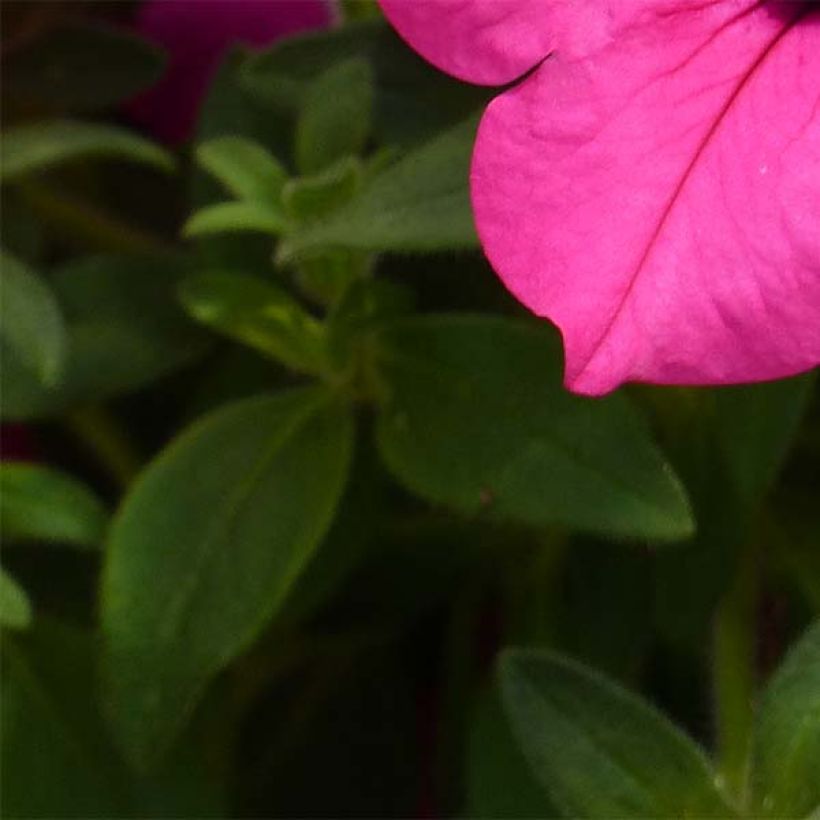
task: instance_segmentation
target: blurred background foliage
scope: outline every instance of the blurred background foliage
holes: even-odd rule
[[[808,816],[820,808],[820,631],[810,626],[820,610],[820,403],[814,374],[765,385],[714,390],[630,386],[603,400],[580,399],[563,391],[560,337],[505,294],[480,252],[471,220],[467,176],[475,123],[491,92],[461,85],[428,67],[401,43],[369,0],[349,0],[328,12],[325,29],[282,36],[261,50],[223,37],[213,51],[194,130],[179,142],[158,139],[150,111],[173,117],[174,108],[145,96],[175,63],[174,47],[138,27],[139,2],[3,3],[2,266],[2,583],[3,813],[10,817],[515,817]],[[216,4],[191,1],[182,34],[195,40]],[[300,1],[265,5],[284,22]]]

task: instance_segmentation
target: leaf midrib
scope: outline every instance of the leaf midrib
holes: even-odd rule
[[[165,615],[160,619],[163,625],[158,637],[165,645],[173,645],[175,637],[184,633],[184,627],[191,603],[196,597],[203,571],[212,561],[217,547],[225,533],[229,530],[238,516],[245,500],[290,437],[296,433],[327,400],[326,396],[318,395],[312,400],[307,402],[300,412],[295,413],[290,423],[283,426],[272,439],[255,466],[237,486],[214,516],[214,523],[195,556],[193,570],[185,578],[185,582],[177,587],[178,592],[168,604]]]

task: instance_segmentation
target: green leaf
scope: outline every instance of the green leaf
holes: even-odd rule
[[[0,251],[0,263],[2,267],[2,298],[0,302],[0,332],[9,345],[13,347],[22,362],[36,373],[39,381],[46,386],[51,386],[59,380],[66,355],[66,333],[60,309],[54,294],[45,281],[14,256],[4,251]]]
[[[284,117],[271,112],[242,87],[239,82],[239,67],[248,55],[247,50],[238,45],[227,53],[214,73],[200,111],[196,141],[201,142],[225,137],[240,136],[261,146],[275,157],[285,156],[292,146],[293,122]],[[270,269],[272,248],[270,230],[263,233],[225,233],[217,235],[199,236],[196,245],[196,253],[203,263],[203,269],[236,270],[256,275]],[[224,188],[209,174],[198,167],[190,180],[189,215],[208,205],[215,205],[225,200]]]
[[[415,295],[411,288],[403,284],[383,279],[363,278],[353,283],[346,291],[343,299],[335,308],[331,316],[331,331],[340,336],[348,336],[354,333],[383,324],[387,321],[405,318],[411,314],[415,307]]]
[[[378,251],[429,251],[453,248],[471,248],[477,245],[469,195],[468,176],[476,123],[473,118],[405,155],[401,160],[379,173],[348,206],[334,212],[326,219],[308,226],[287,239],[288,251],[294,255],[318,247],[342,247]]]
[[[201,323],[275,358],[294,370],[315,374],[324,372],[326,364],[324,329],[319,321],[313,318],[285,291],[259,278],[241,274],[205,273],[188,277],[180,286],[180,297],[186,310]]]
[[[108,737],[97,699],[95,636],[58,622],[39,617],[33,628],[3,645],[2,726],[2,768],[4,817],[98,818],[203,817],[223,816],[220,776],[206,767],[203,747],[187,741],[179,754],[153,778],[138,777],[129,772]]]
[[[59,110],[90,110],[104,108],[130,99],[159,80],[165,64],[164,54],[158,47],[138,38],[126,30],[94,22],[66,21],[50,29],[24,50],[10,56],[4,70],[4,83],[10,95],[31,106],[32,102]]]
[[[666,718],[641,699],[585,667],[550,652],[509,650],[501,657],[500,672],[504,706],[516,739],[535,776],[568,818],[721,817],[735,816],[720,794],[713,771],[701,750]]]
[[[548,795],[532,774],[525,758],[516,743],[504,714],[497,689],[493,687],[483,693],[476,706],[468,743],[467,766],[467,797],[466,816],[478,818],[544,818],[561,816],[550,802]]]
[[[388,144],[407,146],[423,140],[484,107],[495,91],[459,82],[438,71],[408,48],[383,20],[350,24],[321,32],[313,32],[277,42],[271,49],[251,56],[241,68],[242,84],[255,96],[270,106],[289,115],[298,111],[316,77],[344,60],[352,58],[367,59],[376,80],[372,130],[379,141]]]
[[[183,236],[190,238],[229,233],[256,232],[277,235],[281,233],[287,224],[278,210],[253,202],[245,201],[243,202],[227,202],[205,207],[192,215],[183,227]]]
[[[341,9],[342,19],[347,23],[364,20],[374,19],[378,19],[381,14],[380,6],[376,0],[340,0],[339,4]]]
[[[126,498],[111,533],[102,587],[102,617],[106,648],[104,668],[109,717],[121,747],[136,764],[145,766],[166,750],[200,698],[209,680],[246,649],[283,603],[332,521],[346,481],[352,445],[352,424],[348,410],[324,390],[304,389],[237,402],[207,417],[187,431],[149,466]]]
[[[11,128],[4,132],[0,146],[0,181],[8,182],[30,173],[41,171],[59,164],[90,157],[99,157],[128,160],[150,166],[165,172],[174,172],[175,164],[173,157],[162,148],[124,129],[108,125],[66,120],[56,120]]]
[[[328,603],[349,590],[350,579],[361,567],[372,549],[378,548],[381,553],[384,545],[383,511],[388,505],[387,497],[392,488],[386,486],[383,469],[372,447],[358,447],[355,453],[345,494],[340,503],[332,526],[292,588],[284,605],[277,617],[277,627],[287,631],[300,624],[309,625],[321,616]],[[345,627],[337,625],[339,632]]]
[[[288,216],[298,222],[311,222],[337,210],[353,198],[361,186],[363,173],[361,163],[353,157],[348,157],[314,175],[290,180],[283,189],[283,203]]]
[[[594,401],[569,394],[561,385],[561,346],[556,334],[546,327],[492,317],[442,315],[388,324],[373,340],[373,357],[383,401],[376,434],[384,459],[395,476],[411,490],[432,501],[446,503],[471,516],[480,513],[534,525],[557,525],[614,535],[676,540],[692,533],[693,523],[684,491],[652,441],[649,430],[622,394]]]
[[[4,813],[17,817],[85,817],[122,816],[122,807],[118,800],[111,776],[112,762],[106,759],[89,725],[77,717],[87,714],[86,700],[93,687],[85,691],[65,712],[60,697],[67,688],[78,695],[69,666],[64,680],[50,684],[43,680],[24,653],[15,646],[5,644],[3,661],[3,749]],[[48,648],[54,651],[64,651],[56,644]]]
[[[83,547],[97,548],[101,545],[107,521],[107,514],[101,502],[83,485],[69,475],[47,467],[33,464],[4,461],[0,465],[0,515],[4,537],[13,540],[42,540],[68,543]]]
[[[370,131],[374,97],[373,76],[369,63],[364,58],[356,57],[338,63],[320,74],[308,88],[296,127],[296,159],[299,170],[304,174],[316,173],[346,156],[357,156],[364,151]]]
[[[774,482],[792,444],[801,420],[807,408],[816,380],[816,374],[812,373],[803,376],[764,384],[722,388],[715,392],[717,442],[725,454],[728,471],[742,501],[748,504],[756,504]]]
[[[273,152],[276,156],[283,155],[288,148],[293,125],[288,130],[287,138],[279,132],[283,123],[270,117],[254,96],[245,89],[240,79],[240,69],[248,57],[248,51],[239,44],[227,51],[215,71],[202,104],[197,125],[195,141],[200,144],[217,138],[239,136],[257,142],[268,150],[271,146],[269,138],[271,130],[276,134],[275,145],[281,140],[281,149]]]
[[[46,390],[26,371],[12,349],[3,350],[2,387],[3,417],[7,419],[28,419],[51,416],[72,407],[136,389],[192,361],[203,352],[204,335],[187,317],[177,302],[176,289],[180,278],[191,271],[191,263],[184,255],[127,256],[105,255],[88,257],[68,264],[50,278],[66,318],[69,338],[69,354],[65,375],[58,387]]]
[[[820,621],[816,621],[789,652],[767,687],[758,715],[752,778],[756,814],[767,817],[792,818],[814,816],[820,808],[820,779],[817,774],[820,757]]]
[[[374,265],[374,258],[366,252],[341,250],[331,250],[299,260],[294,264],[293,279],[300,293],[310,302],[331,310],[335,309],[348,291],[355,283],[362,281],[372,281],[371,276]],[[339,358],[336,354],[342,351],[334,346],[335,341],[328,344],[335,358]],[[277,253],[276,262],[282,264],[292,261]]]
[[[287,175],[286,171],[267,149],[258,143],[248,138],[236,136],[228,136],[209,140],[196,148],[196,157],[199,164],[222,183],[224,187],[238,198],[267,205],[269,210],[276,210]]]
[[[348,283],[328,318],[328,351],[339,364],[352,361],[356,355],[354,349],[362,344],[364,334],[388,321],[404,318],[412,314],[415,307],[415,294],[409,287],[381,278],[359,276]]]
[[[23,588],[0,566],[0,625],[13,629],[25,629],[31,624],[31,606],[27,595]]]

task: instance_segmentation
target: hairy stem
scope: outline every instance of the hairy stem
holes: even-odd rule
[[[68,417],[67,424],[69,430],[95,458],[111,478],[123,489],[129,485],[142,466],[142,459],[135,450],[128,436],[115,419],[102,406],[90,406],[75,412]]]
[[[44,221],[84,245],[99,251],[133,253],[156,253],[168,250],[166,244],[159,238],[123,222],[92,204],[71,195],[56,191],[40,183],[28,182],[19,187],[25,201]]]
[[[748,770],[748,761],[757,688],[757,645],[756,622],[759,580],[756,551],[749,550],[742,558],[737,577],[718,608],[714,632],[713,682],[716,705],[718,760],[721,774],[727,786],[742,804],[745,800]]]

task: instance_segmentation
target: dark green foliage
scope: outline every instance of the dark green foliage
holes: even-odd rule
[[[46,541],[69,544],[76,547],[95,549],[101,547],[107,524],[107,513],[93,493],[72,477],[49,468],[29,463],[5,461],[0,464],[0,515],[2,515],[4,535],[12,542]]]
[[[165,749],[189,714],[209,678],[247,648],[282,603],[329,526],[344,487],[352,442],[351,420],[335,397],[313,389],[243,401],[220,410],[190,428],[147,469],[125,500],[111,532],[101,592],[103,629],[106,644],[105,673],[110,715],[120,743],[129,757],[143,766]]]
[[[757,726],[756,747],[751,774],[756,808],[761,814],[771,817],[798,817],[814,815],[820,808],[820,780],[817,776],[820,753],[820,621],[815,623],[789,653],[769,684],[763,696]]]
[[[18,127],[4,133],[0,151],[0,180],[6,182],[65,163],[89,157],[122,158],[152,166],[166,172],[172,171],[174,163],[172,157],[158,146],[123,129],[107,125],[66,120],[53,121]]]
[[[65,317],[67,340],[67,360],[62,377],[52,387],[42,385],[13,349],[4,354],[3,381],[3,418],[26,419],[53,415],[78,405],[134,390],[176,369],[202,353],[204,340],[176,303],[176,283],[189,269],[190,261],[181,255],[119,256],[88,257],[71,262],[52,274],[51,285]]]
[[[59,12],[59,22],[16,42],[4,64],[2,312],[2,418],[26,427],[5,429],[0,471],[3,815],[11,817],[736,817],[807,818],[820,812],[820,720],[817,615],[820,611],[820,403],[814,376],[728,389],[628,387],[597,401],[569,394],[562,385],[563,355],[558,331],[515,307],[481,255],[470,209],[469,166],[480,110],[493,93],[446,78],[409,51],[381,18],[373,0],[346,0],[345,21],[328,31],[292,37],[259,52],[233,48],[213,75],[191,145],[168,151],[130,127],[118,105],[155,80],[164,58],[121,28]],[[116,19],[125,4],[90,4]]]
[[[515,734],[535,776],[568,817],[730,817],[733,813],[716,786],[717,777],[700,749],[650,706],[611,682],[562,657],[546,653],[511,650],[502,658],[501,677],[505,708]]]
[[[28,104],[35,102],[50,110],[65,111],[85,111],[105,108],[128,100],[158,80],[167,61],[161,49],[138,38],[123,28],[85,21],[68,21],[50,29],[33,47],[12,55],[5,66],[5,88],[14,102]]]
[[[408,320],[386,327],[376,338],[376,369],[384,397],[378,432],[380,447],[391,470],[413,490],[433,501],[448,503],[465,512],[512,519],[537,526],[559,524],[578,530],[604,531],[613,535],[666,539],[686,537],[694,528],[684,493],[653,444],[648,431],[622,395],[598,402],[573,397],[562,388],[560,378],[560,351],[555,335],[546,329],[497,318],[460,315]]]

